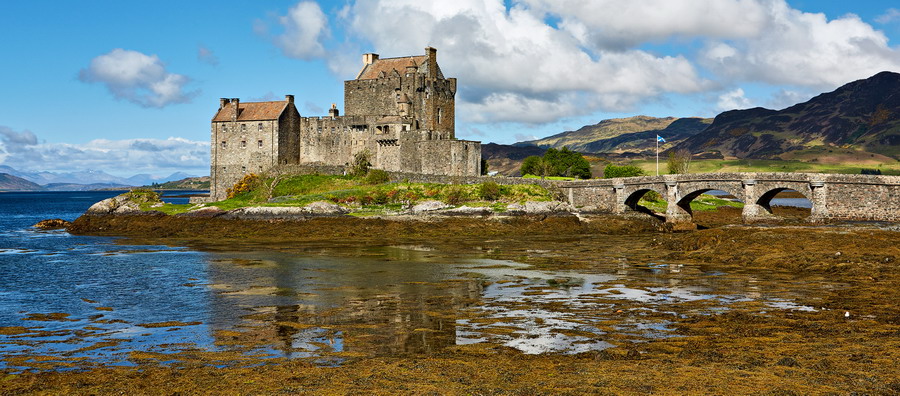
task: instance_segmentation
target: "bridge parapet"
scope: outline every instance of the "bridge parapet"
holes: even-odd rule
[[[567,192],[571,203],[577,207],[588,207],[598,211],[613,213],[622,213],[637,209],[637,202],[647,191],[656,191],[668,201],[666,219],[670,222],[692,222],[690,202],[701,194],[713,190],[721,190],[730,193],[745,204],[742,216],[745,222],[751,222],[772,219],[771,200],[780,192],[788,189],[797,191],[805,196],[812,204],[810,222],[830,219],[893,221],[900,221],[900,176],[799,173],[700,173],[690,174],[621,178],[565,182],[559,182],[557,186]]]

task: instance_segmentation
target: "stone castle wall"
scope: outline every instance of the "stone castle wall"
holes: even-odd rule
[[[479,142],[455,140],[455,107],[456,79],[443,77],[436,61],[436,50],[427,47],[424,61],[409,64],[402,73],[389,67],[384,72],[345,82],[345,115],[340,117],[334,105],[327,117],[301,117],[293,103],[293,95],[286,96],[287,109],[275,120],[245,122],[241,121],[216,121],[212,122],[211,175],[211,199],[225,199],[226,190],[248,173],[263,173],[275,166],[299,164],[322,164],[346,166],[352,163],[356,153],[369,152],[373,167],[387,171],[464,176],[480,175],[481,147]],[[233,119],[238,113],[238,100],[222,99],[220,106],[233,105]],[[377,55],[369,54],[366,67],[378,65]],[[385,59],[385,66],[406,58]],[[273,102],[260,102],[255,105],[269,105]]]
[[[211,178],[211,198],[217,200],[224,199],[226,189],[231,187],[247,173],[261,173],[275,165],[280,151],[279,128],[278,121],[268,121],[242,122],[213,122],[211,128],[212,156],[210,172]]]

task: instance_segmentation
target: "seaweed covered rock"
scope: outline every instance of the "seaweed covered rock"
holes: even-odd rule
[[[49,219],[43,220],[37,223],[32,227],[45,230],[59,229],[68,227],[71,223],[65,220],[56,218],[58,219]]]

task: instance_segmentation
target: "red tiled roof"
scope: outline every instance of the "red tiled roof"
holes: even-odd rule
[[[374,79],[378,78],[381,72],[385,73],[388,77],[392,71],[396,70],[401,76],[405,74],[406,67],[411,66],[420,67],[426,60],[426,56],[414,56],[394,58],[390,58],[378,59],[373,63],[365,66],[357,78],[357,80]]]
[[[274,101],[270,102],[239,102],[237,121],[273,120],[278,119],[286,108],[288,103],[287,101]],[[214,122],[231,121],[234,107],[230,102],[217,112],[212,121]]]

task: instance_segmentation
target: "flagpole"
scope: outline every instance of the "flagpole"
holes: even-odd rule
[[[660,175],[659,174],[659,160],[658,156],[659,152],[659,137],[657,134],[656,145],[656,176]]]

